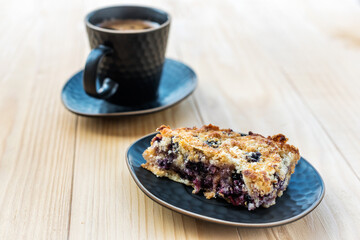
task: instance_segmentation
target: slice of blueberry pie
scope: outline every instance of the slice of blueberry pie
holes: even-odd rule
[[[193,194],[202,192],[206,198],[222,198],[236,206],[246,206],[250,211],[261,206],[266,208],[275,204],[276,197],[281,196],[286,189],[297,162],[300,158],[299,152],[297,148],[286,143],[288,139],[284,135],[280,134],[265,138],[261,135],[250,132],[246,135],[234,132],[230,129],[221,129],[216,126],[208,125],[201,128],[181,128],[173,130],[169,127],[163,125],[157,129],[160,133],[153,138],[150,146],[143,154],[146,161],[142,166],[159,177],[167,177],[174,181],[182,183],[193,187]]]

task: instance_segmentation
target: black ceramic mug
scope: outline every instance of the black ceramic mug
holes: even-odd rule
[[[161,10],[149,7],[135,6],[115,6],[96,10],[88,14],[85,19],[86,28],[90,44],[92,50],[87,59],[83,76],[83,86],[86,93],[92,97],[104,99],[113,103],[124,105],[138,105],[155,99],[159,85],[163,66],[165,58],[165,54],[170,24],[170,16],[165,12]],[[113,19],[129,19],[144,20],[158,23],[159,26],[148,29],[128,31],[121,31],[108,29],[99,27],[100,23]]]

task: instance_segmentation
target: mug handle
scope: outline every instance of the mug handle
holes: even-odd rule
[[[118,84],[109,78],[105,78],[101,86],[97,89],[97,69],[100,62],[103,57],[112,53],[113,51],[111,48],[104,45],[100,45],[93,49],[90,53],[87,58],[83,75],[83,86],[86,93],[91,96],[96,98],[105,99],[110,97],[116,92],[118,88]]]

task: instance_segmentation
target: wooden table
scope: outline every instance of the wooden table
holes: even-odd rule
[[[356,239],[360,233],[360,123],[360,7],[358,1],[336,0],[311,1],[307,0],[287,1],[238,1],[234,0],[180,1],[157,0],[136,2],[163,8],[172,14],[173,20],[167,52],[168,57],[181,60],[192,66],[199,76],[199,86],[193,95],[181,103],[165,111],[148,115],[107,119],[79,117],[66,110],[61,103],[60,94],[63,85],[71,75],[83,67],[89,48],[83,22],[84,14],[97,7],[119,3],[119,1],[24,1],[1,1],[0,22],[2,32],[0,39],[0,239],[239,239]],[[290,142],[299,147],[301,154],[319,170],[325,182],[327,191],[323,202],[309,215],[293,223],[278,227],[263,229],[235,228],[205,222],[173,212],[152,201],[139,190],[129,173],[124,159],[126,148],[136,139],[155,130],[158,125],[165,124],[175,127],[201,125],[211,123],[244,132],[251,131],[269,135],[281,132],[290,138]]]

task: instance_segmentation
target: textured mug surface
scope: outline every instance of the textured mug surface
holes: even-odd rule
[[[98,80],[101,85],[105,78],[109,78],[118,84],[117,90],[114,95],[106,100],[124,105],[134,105],[148,101],[156,97],[165,57],[166,48],[170,25],[170,16],[163,11],[153,8],[137,6],[114,6],[93,11],[86,16],[85,20],[87,32],[91,49],[97,48],[98,46],[103,45],[112,49],[112,53],[103,57],[98,67]],[[112,19],[134,19],[147,20],[159,23],[160,26],[149,29],[130,31],[121,31],[102,28],[98,26],[101,22]]]
[[[142,155],[146,148],[150,146],[150,142],[156,133],[144,137],[138,140],[130,146],[126,154],[128,167],[132,176],[137,184],[144,193],[152,199],[168,208],[187,215],[209,221],[219,223],[235,226],[246,227],[267,227],[280,225],[292,222],[304,216],[313,210],[321,201],[324,195],[325,190],[323,181],[319,174],[314,167],[303,158],[300,159],[291,178],[289,185],[283,196],[276,199],[276,204],[268,208],[260,208],[250,211],[243,207],[234,206],[221,199],[206,199],[202,194],[192,194],[192,188],[183,184],[178,183],[165,178],[156,177],[153,173],[142,168],[141,165],[145,160]]]

